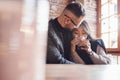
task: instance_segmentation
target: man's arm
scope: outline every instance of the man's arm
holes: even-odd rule
[[[61,51],[56,47],[58,47],[57,42],[56,44],[50,36],[48,36],[48,40],[47,53],[47,63],[50,64],[74,64],[74,63],[66,59],[60,54],[62,54]]]

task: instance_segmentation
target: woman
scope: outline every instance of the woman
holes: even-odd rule
[[[86,64],[109,64],[111,63],[111,59],[107,56],[106,51],[104,44],[104,42],[100,39],[92,39],[92,37],[90,35],[90,31],[88,23],[85,21],[83,21],[79,27],[79,28],[73,30],[73,40],[71,42],[71,50],[73,61],[77,63]]]

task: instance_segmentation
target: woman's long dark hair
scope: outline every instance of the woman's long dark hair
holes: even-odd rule
[[[82,27],[88,36],[87,35],[87,39],[92,40],[94,40],[92,36],[91,37],[91,33],[89,25],[87,22],[87,21],[84,20],[81,24],[80,27]]]
[[[106,53],[106,49],[104,43],[102,39],[93,39],[93,36],[92,38],[89,25],[85,20],[81,23],[80,27],[82,27],[88,36],[87,37],[88,40],[92,42],[96,42],[97,40],[97,42],[104,50]],[[95,45],[94,44],[94,46],[95,46]]]
[[[93,36],[92,38],[90,28],[88,22],[84,20],[79,27],[82,27],[85,32],[87,35],[87,39],[91,41],[94,41],[96,39],[93,39]],[[74,28],[72,31],[73,34],[76,30],[77,32],[77,28]],[[74,37],[73,35],[72,40]]]

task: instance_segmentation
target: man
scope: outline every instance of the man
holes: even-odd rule
[[[83,7],[80,3],[74,2],[75,3],[71,3],[67,5],[60,16],[54,19],[49,21],[48,37],[47,53],[47,63],[50,64],[70,64],[74,63],[67,59],[65,55],[67,54],[70,55],[70,53],[65,53],[65,35],[67,31],[68,33],[68,30],[72,30],[73,28],[77,28],[81,23],[85,15],[85,11]]]

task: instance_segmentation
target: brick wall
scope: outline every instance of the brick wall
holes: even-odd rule
[[[96,9],[96,3],[97,5],[96,0],[76,0],[76,1],[80,1],[84,6],[86,10],[86,19],[89,23],[90,24],[91,32],[94,38],[95,36],[96,38],[96,14],[97,16]],[[75,0],[49,0],[50,4],[50,18],[54,18],[59,15],[60,15],[63,10],[68,3],[72,1],[73,1]]]
[[[84,6],[86,10],[86,20],[89,22],[92,35],[94,36],[92,37],[96,37],[96,29],[97,25],[96,27],[97,19],[97,14],[96,7],[97,9],[97,4],[96,0],[84,0]]]
[[[54,17],[59,16],[67,4],[73,0],[49,0],[50,6],[50,18],[56,18]]]

